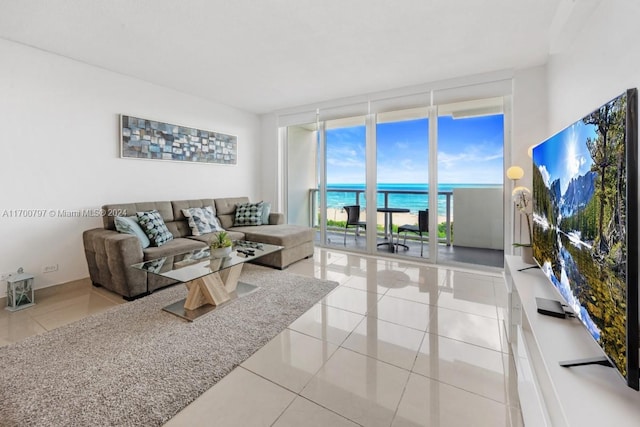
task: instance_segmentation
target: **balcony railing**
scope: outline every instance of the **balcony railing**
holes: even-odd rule
[[[447,246],[451,246],[451,234],[452,199],[453,191],[438,191],[438,198],[445,197],[445,241]],[[383,205],[378,207],[397,207],[401,208],[405,206],[389,206],[389,196],[395,194],[424,195],[427,201],[429,192],[425,190],[378,190],[377,194],[383,196]],[[317,221],[318,201],[318,197],[319,189],[310,189],[310,210],[311,214],[310,223],[314,228],[319,225]],[[361,205],[360,200],[361,194],[364,199],[365,190],[343,189],[334,189],[327,187],[327,193],[333,192],[338,193],[348,193],[355,194],[355,204]],[[427,207],[425,203],[425,208]]]

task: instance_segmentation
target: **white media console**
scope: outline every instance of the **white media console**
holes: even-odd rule
[[[628,387],[625,381],[614,368],[593,365],[565,368],[560,366],[558,362],[603,356],[603,352],[577,318],[561,319],[537,313],[535,297],[561,300],[559,295],[540,269],[519,270],[530,266],[516,256],[505,256],[505,274],[509,297],[506,321],[508,339],[512,349],[516,367],[518,393],[525,425],[530,426],[590,426],[640,426],[640,393]]]

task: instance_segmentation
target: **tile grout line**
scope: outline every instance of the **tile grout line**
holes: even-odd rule
[[[298,397],[306,400],[342,418],[359,426],[363,426],[361,424],[342,415],[329,408],[326,407],[318,402],[312,400],[301,394],[307,386],[333,356],[336,352],[341,347],[330,342],[313,337],[312,338],[336,346],[336,350],[322,364],[311,376],[307,382],[303,386],[300,392],[292,390],[283,385],[276,382],[240,364],[237,366],[273,384],[278,387],[283,389],[295,395],[295,397],[290,402],[270,425],[273,426],[279,420]]]

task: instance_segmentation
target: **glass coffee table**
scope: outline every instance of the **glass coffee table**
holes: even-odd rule
[[[148,261],[132,265],[132,267],[157,275],[184,283],[188,289],[187,297],[162,309],[186,320],[192,321],[213,310],[217,307],[231,300],[255,291],[258,287],[254,285],[238,282],[244,263],[281,250],[281,246],[245,241],[235,241],[230,254],[224,257],[212,257],[209,248],[204,248]]]

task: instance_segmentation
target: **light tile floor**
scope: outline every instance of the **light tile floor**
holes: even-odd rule
[[[497,274],[439,267],[358,255],[317,248],[315,258],[294,264],[287,271],[298,274],[337,281],[340,285],[224,379],[168,422],[165,426],[204,425],[212,419],[217,426],[472,426],[521,426],[522,422],[517,398],[509,393],[510,358],[502,329],[507,296],[503,278]]]
[[[0,308],[0,346],[16,342],[33,335],[40,334],[81,319],[87,316],[104,311],[108,308],[126,302],[121,297],[102,288],[92,287],[90,280],[87,278],[52,287],[36,290],[35,295],[35,306],[13,312]],[[1,297],[0,301],[3,307],[6,306],[6,299]]]
[[[337,281],[340,285],[261,349],[168,422],[165,426],[204,425],[229,426],[471,426],[522,426],[517,397],[513,397],[513,365],[504,338],[503,313],[508,295],[501,275],[364,256],[317,248],[314,258],[291,265],[287,272]],[[37,291],[35,307],[13,313],[3,310],[0,314],[0,346],[55,328],[125,301],[103,289],[92,287],[87,279]]]

